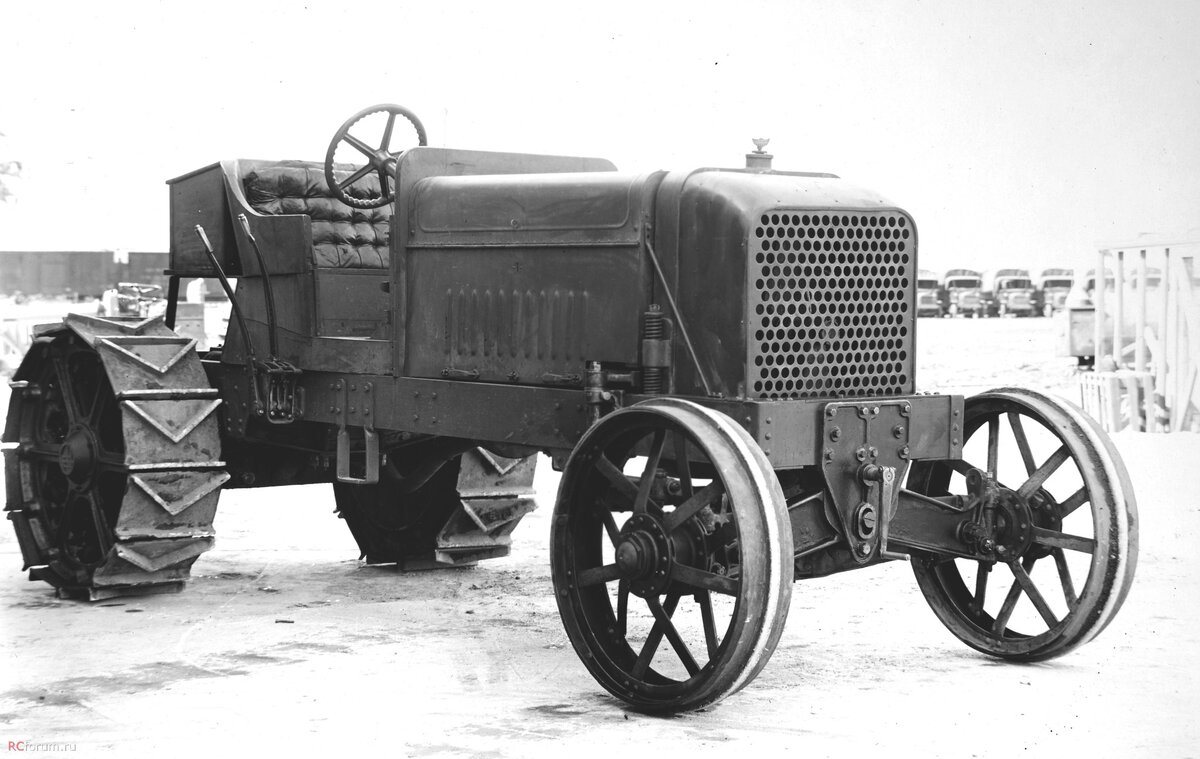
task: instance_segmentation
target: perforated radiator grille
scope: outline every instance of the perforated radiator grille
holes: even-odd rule
[[[843,213],[781,210],[763,214],[750,239],[748,313],[748,395],[761,398],[852,397],[909,393],[913,387],[913,306],[915,295],[915,235],[909,218],[897,211]]]

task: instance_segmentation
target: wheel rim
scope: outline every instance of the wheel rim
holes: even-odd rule
[[[608,416],[580,441],[565,469],[552,528],[552,562],[556,594],[566,630],[582,660],[601,685],[636,708],[648,711],[677,711],[705,706],[741,688],[762,669],[776,644],[786,618],[791,588],[791,538],[784,497],[765,457],[745,432],[721,415],[684,401],[663,400],[644,403]]]
[[[960,462],[922,462],[914,465],[908,484],[912,490],[934,496],[965,493],[965,477],[972,467],[988,472],[1001,488],[997,541],[998,560],[969,560],[930,555],[914,556],[913,566],[920,586],[934,611],[954,634],[977,650],[1012,659],[1039,660],[1061,655],[1091,639],[1109,623],[1125,598],[1133,578],[1137,553],[1136,505],[1122,461],[1106,437],[1078,408],[1032,391],[1004,389],[967,399],[964,427],[964,457]]]
[[[44,347],[31,385],[35,390],[12,398],[19,420],[19,463],[29,471],[26,480],[34,492],[29,511],[39,525],[40,547],[45,559],[65,575],[83,581],[107,558],[114,541],[114,530],[129,479],[119,408],[98,354],[68,339],[61,338]]]

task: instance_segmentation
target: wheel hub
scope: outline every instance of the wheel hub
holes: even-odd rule
[[[1022,556],[1032,543],[1034,522],[1029,505],[1016,492],[1006,489],[1001,489],[996,504],[994,537],[996,544],[996,552],[1003,557],[1011,557]]]
[[[645,514],[638,514],[631,517],[622,529],[615,553],[615,562],[622,578],[630,581],[630,591],[639,596],[656,595],[662,592],[669,580],[668,571],[673,554],[672,544],[662,525],[654,518]]]
[[[95,468],[97,447],[95,439],[91,432],[85,428],[77,428],[71,432],[59,450],[58,465],[63,474],[76,483],[84,483],[90,478]]]
[[[616,563],[623,576],[629,579],[641,578],[654,569],[656,554],[652,539],[643,533],[632,535],[623,540],[616,550]]]

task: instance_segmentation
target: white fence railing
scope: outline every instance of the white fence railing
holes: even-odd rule
[[[1196,263],[1200,242],[1171,245],[1112,247],[1098,251],[1092,300],[1098,317],[1094,321],[1097,372],[1080,380],[1085,407],[1109,429],[1116,430],[1126,426],[1145,431],[1168,431],[1191,430],[1200,427],[1198,373],[1200,369],[1200,282]],[[1111,345],[1111,363],[1098,354]]]

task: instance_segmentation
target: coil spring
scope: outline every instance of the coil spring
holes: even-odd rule
[[[664,318],[660,306],[656,304],[651,304],[644,318],[643,338],[647,340],[662,340],[665,336]],[[644,367],[643,372],[643,392],[647,394],[660,394],[664,391],[665,379],[665,370],[661,367]]]

